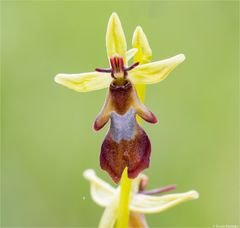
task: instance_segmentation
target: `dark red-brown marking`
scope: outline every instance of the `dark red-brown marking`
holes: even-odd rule
[[[111,104],[113,108],[117,113],[122,115],[122,114],[126,113],[131,105],[132,105],[133,99],[132,95],[133,91],[132,85],[129,80],[124,80],[123,84],[121,85],[118,84],[122,82],[117,82],[117,80],[116,80],[111,83],[109,91],[109,95],[111,96]]]
[[[123,170],[128,166],[128,174],[129,178],[135,178],[143,170],[149,166],[149,162],[151,150],[151,145],[148,137],[142,128],[137,124],[136,134],[133,140],[122,140],[118,143],[114,141],[111,135],[111,132],[108,133],[105,138],[101,148],[100,161],[101,168],[107,171],[115,182],[118,183],[121,177]]]

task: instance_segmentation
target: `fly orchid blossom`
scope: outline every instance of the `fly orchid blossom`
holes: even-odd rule
[[[186,201],[197,199],[199,196],[198,192],[193,190],[183,193],[178,193],[168,194],[160,196],[156,196],[156,194],[167,192],[175,189],[175,186],[168,186],[161,188],[147,191],[146,188],[148,181],[147,175],[141,174],[133,180],[130,197],[130,201],[129,210],[130,208],[129,228],[135,228],[139,227],[144,228],[148,227],[147,223],[144,217],[144,214],[150,214],[159,213]],[[119,187],[115,189],[109,184],[100,178],[96,175],[94,170],[87,170],[83,173],[85,178],[90,181],[91,189],[91,196],[95,203],[100,206],[105,207],[105,210],[100,221],[99,228],[112,228],[116,224],[118,212],[118,203],[120,191]]]
[[[135,38],[143,39],[141,48],[137,46],[127,51],[126,39],[117,13],[113,13],[110,18],[107,29],[106,38],[107,55],[109,59],[110,65],[109,69],[96,68],[94,72],[75,74],[67,74],[61,73],[55,76],[55,81],[58,83],[79,92],[87,92],[105,88],[109,88],[105,103],[101,111],[97,117],[93,126],[96,131],[100,130],[110,119],[111,123],[110,128],[104,140],[101,148],[100,161],[101,168],[107,171],[114,181],[118,183],[122,175],[124,169],[127,167],[128,177],[133,179],[137,177],[139,173],[149,166],[151,147],[150,141],[147,135],[136,120],[136,116],[139,116],[146,121],[150,123],[157,123],[157,118],[152,112],[148,110],[140,100],[135,88],[140,89],[141,85],[157,83],[161,81],[179,64],[184,61],[185,57],[183,53],[164,60],[148,63],[151,56],[151,50],[145,37],[136,35]],[[128,67],[128,61],[135,56],[137,61]],[[141,33],[139,26],[136,31],[137,34]]]

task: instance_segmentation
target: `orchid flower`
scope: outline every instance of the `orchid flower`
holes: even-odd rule
[[[130,197],[130,203],[129,207],[130,211],[129,227],[148,227],[145,219],[143,214],[148,214],[159,213],[186,201],[197,199],[199,196],[198,192],[194,191],[194,190],[183,193],[178,193],[168,194],[160,196],[155,196],[156,194],[166,192],[175,189],[175,186],[168,186],[163,188],[147,191],[145,189],[148,182],[147,176],[141,173],[138,177],[133,180]],[[100,221],[99,228],[110,228],[114,227],[117,219],[118,211],[120,188],[114,188],[109,184],[97,176],[94,170],[89,169],[84,172],[84,177],[90,181],[91,191],[91,196],[94,202],[100,206],[105,208],[105,210]]]
[[[104,127],[110,118],[111,121],[110,128],[104,140],[101,148],[100,161],[101,168],[107,171],[114,181],[118,183],[121,178],[123,172],[127,167],[128,177],[132,179],[136,178],[138,174],[149,166],[151,148],[151,144],[149,138],[136,119],[139,116],[146,121],[153,124],[157,123],[157,118],[141,101],[141,96],[136,92],[135,85],[138,89],[145,88],[140,85],[157,83],[165,79],[170,72],[179,64],[184,61],[185,57],[183,53],[164,60],[153,62],[148,62],[151,58],[151,50],[147,45],[146,37],[140,35],[142,30],[139,26],[136,30],[136,39],[143,39],[141,48],[137,45],[140,41],[136,40],[136,45],[131,49],[127,51],[127,46],[125,37],[120,20],[117,14],[113,13],[110,18],[108,23],[106,37],[107,56],[109,60],[110,68],[97,68],[94,72],[74,74],[67,74],[61,73],[55,76],[55,82],[79,92],[87,92],[105,88],[109,88],[105,103],[101,111],[95,121],[93,127],[97,131]],[[133,57],[138,60],[128,67],[128,61]]]
[[[130,227],[148,227],[144,218],[144,214],[161,212],[184,201],[198,198],[198,193],[194,191],[176,194],[169,194],[162,196],[151,196],[154,194],[171,190],[176,187],[172,186],[150,191],[145,190],[147,179],[141,172],[149,166],[151,147],[150,141],[146,133],[140,125],[142,119],[153,124],[157,123],[157,117],[143,104],[146,84],[152,84],[160,82],[168,76],[171,71],[185,59],[185,55],[181,54],[164,60],[151,62],[152,56],[152,52],[147,39],[141,27],[138,25],[134,32],[132,42],[132,48],[128,51],[125,37],[120,20],[117,14],[113,13],[110,18],[107,26],[106,41],[107,55],[109,60],[110,68],[96,68],[94,72],[71,74],[59,73],[55,78],[56,82],[71,89],[81,92],[87,92],[101,89],[108,88],[108,91],[105,102],[92,127],[97,131],[104,127],[109,120],[111,120],[110,127],[106,135],[102,144],[100,158],[100,167],[107,172],[117,184],[121,179],[121,185],[116,189],[96,176],[94,170],[87,170],[84,174],[85,178],[89,180],[91,184],[91,194],[94,201],[105,208],[99,227],[110,228],[116,226],[117,228]],[[134,61],[132,65],[128,65],[128,61],[133,57]]]

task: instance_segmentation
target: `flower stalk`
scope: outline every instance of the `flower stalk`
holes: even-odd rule
[[[119,206],[118,217],[117,221],[116,228],[123,228],[128,227],[129,217],[129,205],[131,189],[132,184],[132,180],[128,178],[127,171],[127,167],[126,167],[123,172],[120,185],[120,193]]]

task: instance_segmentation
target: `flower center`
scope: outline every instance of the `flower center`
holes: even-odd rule
[[[115,78],[122,78],[126,77],[127,73],[125,70],[124,66],[124,62],[122,57],[115,56],[110,58],[110,62],[112,70],[112,77]]]
[[[124,66],[124,62],[122,57],[117,55],[110,57],[110,60],[111,68],[107,69],[99,68],[94,69],[98,72],[104,72],[111,73],[111,76],[115,79],[124,79],[126,78],[128,74],[127,72],[131,70],[136,67],[139,63],[140,62],[136,62],[131,65],[132,66],[126,67]]]

